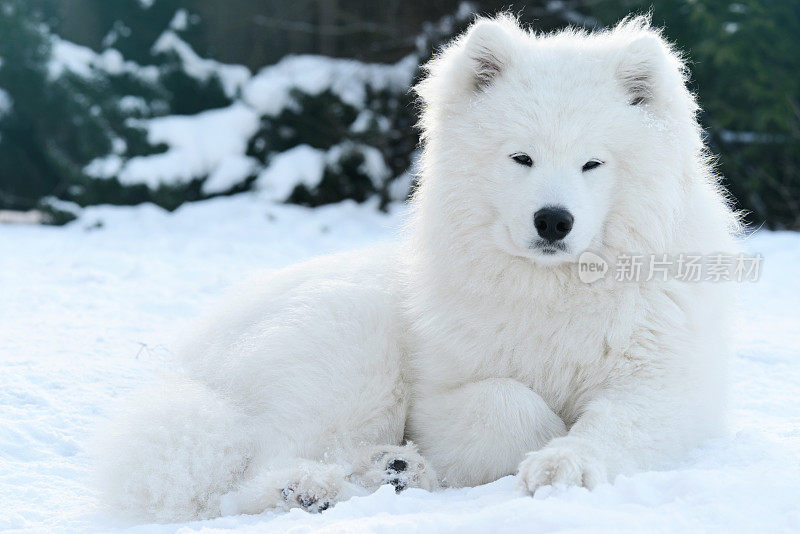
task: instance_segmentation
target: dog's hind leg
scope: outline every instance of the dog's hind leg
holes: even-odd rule
[[[163,522],[219,516],[219,498],[239,484],[254,454],[255,447],[246,418],[228,399],[199,382],[174,375],[139,391],[106,427],[98,438],[97,474],[104,502],[128,516]]]

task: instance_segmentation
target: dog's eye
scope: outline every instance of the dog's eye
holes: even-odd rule
[[[585,163],[582,168],[582,171],[585,172],[596,168],[603,164],[603,162],[599,160],[594,159]]]
[[[533,163],[532,159],[526,154],[522,153],[516,153],[509,156],[517,163],[529,167],[531,167]]]

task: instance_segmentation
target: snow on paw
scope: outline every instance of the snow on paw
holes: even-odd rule
[[[387,484],[392,485],[397,493],[411,487],[424,489],[430,491],[436,489],[437,485],[436,475],[419,453],[414,445],[410,443],[403,446],[381,446],[373,448],[368,452],[364,463],[356,468],[352,476],[363,486],[375,487]]]
[[[298,507],[310,513],[320,513],[333,506],[338,502],[347,498],[343,489],[344,473],[338,465],[325,465],[310,469],[298,468],[292,479],[281,491],[281,495],[288,508]]]
[[[521,490],[532,495],[539,488],[543,486],[582,486],[590,489],[606,480],[605,470],[602,464],[573,447],[562,445],[560,446],[550,446],[538,451],[530,453],[520,464],[517,476],[517,487]]]
[[[407,475],[408,463],[403,458],[394,458],[386,465],[386,482],[395,487],[395,491],[399,493],[400,492],[408,487],[408,479]]]
[[[282,490],[281,494],[284,500],[287,504],[289,508],[299,507],[310,513],[319,513],[331,507],[336,502],[331,499],[322,498],[320,494],[326,493],[308,489],[300,490],[297,486],[291,485]]]
[[[279,512],[299,508],[311,513],[319,513],[352,496],[353,485],[345,481],[345,469],[338,465],[305,460],[300,460],[293,466],[277,470],[265,469],[257,475],[243,483],[241,487],[220,497],[220,510],[223,515],[246,514],[257,514],[267,511]]]

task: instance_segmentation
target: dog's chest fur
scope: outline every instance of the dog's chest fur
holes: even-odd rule
[[[411,364],[421,388],[446,388],[491,378],[512,378],[525,384],[538,394],[569,424],[576,418],[583,402],[625,363],[622,354],[631,337],[635,300],[632,292],[611,293],[586,286],[554,286],[532,285],[527,292],[511,291],[506,287],[498,287],[478,299],[458,291],[438,293],[427,302],[425,317],[415,322]]]

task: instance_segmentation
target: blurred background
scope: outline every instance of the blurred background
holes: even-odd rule
[[[599,29],[629,14],[652,10],[653,21],[686,52],[703,114],[701,120],[727,186],[752,223],[775,228],[800,229],[800,0],[670,0],[657,2],[586,0],[551,0],[522,2],[433,0],[143,0],[0,0],[0,220],[60,224],[70,221],[87,205],[154,203],[170,211],[187,202],[258,189],[269,200],[315,206],[351,199],[359,203],[374,198],[380,209],[407,196],[412,182],[418,140],[409,88],[419,74],[419,67],[439,45],[464,29],[475,13],[489,14],[508,8],[534,29],[545,31],[572,25]]]

